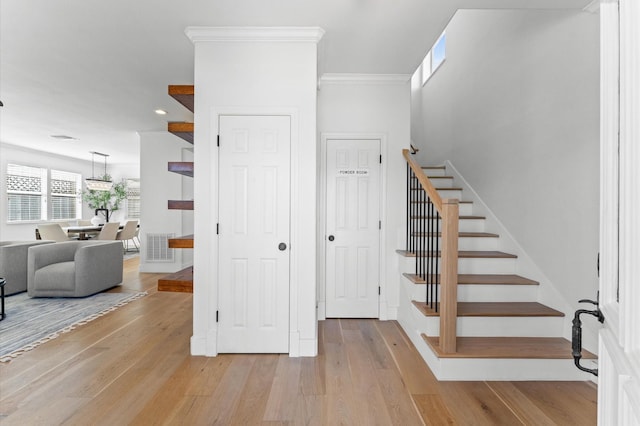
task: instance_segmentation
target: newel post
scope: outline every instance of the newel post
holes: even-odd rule
[[[441,350],[445,353],[456,353],[456,333],[457,317],[458,245],[459,211],[459,201],[456,199],[443,199],[442,227],[441,284],[440,315],[440,333],[439,342]]]

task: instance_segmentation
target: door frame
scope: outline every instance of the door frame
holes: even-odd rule
[[[298,288],[303,272],[299,270],[298,257],[295,248],[300,246],[298,233],[300,216],[294,213],[300,210],[300,206],[299,167],[300,163],[299,154],[299,111],[295,108],[279,107],[239,106],[241,107],[229,106],[225,107],[212,107],[210,117],[210,144],[214,147],[210,151],[210,164],[215,164],[216,171],[212,172],[210,178],[211,210],[212,222],[219,223],[219,180],[218,175],[219,153],[216,144],[221,116],[288,116],[290,120],[290,202],[289,213],[290,217],[289,284],[289,356],[298,357],[301,353],[300,334],[298,330],[299,306]],[[206,302],[209,307],[208,332],[205,351],[207,356],[218,356],[218,346],[216,312],[219,306],[218,294],[219,248],[219,241],[216,237],[211,244],[209,259],[211,267],[211,276],[215,277]]]
[[[380,296],[378,302],[378,316],[380,320],[388,320],[388,313],[386,307],[386,284],[385,280],[386,274],[386,232],[387,178],[387,136],[383,133],[342,133],[322,132],[320,139],[320,154],[318,216],[317,250],[318,254],[318,281],[317,300],[318,320],[326,320],[326,314],[326,222],[327,192],[326,184],[327,174],[327,140],[379,140],[382,159],[379,192],[381,230],[380,234],[379,265]]]
[[[625,419],[616,416],[640,419],[640,363],[637,356],[640,351],[640,338],[635,327],[627,326],[640,323],[640,311],[636,308],[640,300],[640,266],[635,258],[640,248],[640,227],[637,220],[640,210],[640,197],[636,196],[640,184],[640,171],[637,167],[640,157],[637,143],[640,138],[640,124],[637,118],[640,111],[640,78],[637,74],[637,66],[640,61],[640,54],[631,47],[640,45],[640,34],[635,27],[640,11],[640,6],[636,2],[611,0],[604,0],[600,3],[601,59],[601,130],[600,190],[601,194],[600,235],[601,270],[600,277],[600,307],[605,317],[605,321],[600,331],[599,346],[598,424],[624,423]],[[620,301],[616,301],[619,287]],[[620,397],[625,399],[621,405]]]

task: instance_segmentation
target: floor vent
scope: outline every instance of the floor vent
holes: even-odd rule
[[[168,248],[168,240],[176,235],[172,233],[173,234],[147,234],[146,255],[145,261],[150,263],[157,262],[174,262],[174,249]]]

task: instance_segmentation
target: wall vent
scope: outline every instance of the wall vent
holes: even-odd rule
[[[159,262],[174,262],[174,249],[168,248],[168,240],[176,235],[174,234],[154,234],[151,233],[147,234],[146,255],[145,261],[150,263]]]

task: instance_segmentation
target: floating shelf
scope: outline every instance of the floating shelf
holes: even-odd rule
[[[186,176],[193,177],[194,173],[194,162],[168,162],[168,171],[180,174]]]
[[[186,122],[168,122],[168,131],[173,134],[188,142],[192,144],[194,143],[194,123]]]
[[[189,110],[189,111],[194,112],[194,85],[169,85],[168,90],[168,94],[175,99]]]
[[[194,236],[192,233],[191,235],[187,235],[169,239],[168,242],[168,247],[171,248],[181,249],[184,248],[194,248]]]
[[[175,273],[167,275],[158,280],[158,291],[182,292],[187,293],[193,293],[193,267],[188,267]]]
[[[194,201],[192,200],[168,200],[168,209],[183,210],[193,210],[194,208]]]

